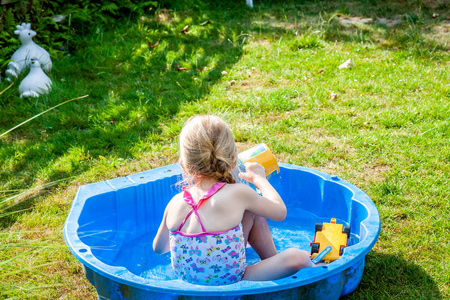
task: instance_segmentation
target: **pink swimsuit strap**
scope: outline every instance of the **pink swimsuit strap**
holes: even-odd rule
[[[197,204],[195,204],[194,200],[186,187],[182,187],[184,192],[183,197],[185,202],[192,207],[190,211],[188,212],[183,220],[180,225],[177,231],[180,232],[181,229],[190,215],[194,212],[199,222],[202,229],[202,233],[205,233],[206,231],[201,221],[197,211],[203,203],[211,197],[216,193],[224,186],[227,184],[224,182],[220,182],[215,184],[208,190],[206,194],[201,197]]]

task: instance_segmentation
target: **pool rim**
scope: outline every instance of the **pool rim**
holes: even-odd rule
[[[298,170],[314,174],[325,180],[341,185],[353,192],[352,200],[364,205],[367,211],[367,217],[359,223],[366,228],[366,236],[359,242],[346,248],[344,254],[341,258],[327,266],[303,269],[291,276],[282,279],[271,281],[241,281],[232,285],[216,286],[205,286],[192,284],[179,280],[170,280],[162,281],[146,279],[130,272],[125,267],[108,265],[95,257],[91,252],[90,247],[83,243],[77,235],[78,225],[77,221],[85,201],[91,197],[108,192],[118,190],[109,182],[116,179],[113,179],[81,186],[78,190],[66,220],[63,232],[67,246],[74,256],[84,265],[95,272],[116,282],[149,291],[194,296],[233,296],[245,294],[259,294],[294,288],[312,283],[334,275],[347,269],[365,257],[377,240],[381,229],[380,216],[374,203],[363,191],[352,184],[336,176],[309,168],[285,163],[279,163],[281,169]],[[169,177],[181,174],[181,169],[178,163],[123,177],[128,179],[129,183],[119,188],[126,188],[139,185]],[[93,191],[92,187],[104,182],[109,186],[110,190]],[[129,177],[137,178],[140,174],[152,178],[138,183]],[[81,248],[86,250],[80,253]]]

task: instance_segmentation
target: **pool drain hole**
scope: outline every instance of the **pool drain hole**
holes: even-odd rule
[[[297,276],[292,276],[293,279],[297,279]]]
[[[81,248],[83,249],[79,249],[79,252],[83,253],[87,252],[87,249]]]

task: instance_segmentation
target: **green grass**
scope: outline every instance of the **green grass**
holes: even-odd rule
[[[0,96],[0,134],[36,115],[67,100],[88,94],[87,98],[70,102],[40,116],[0,138],[0,295],[5,298],[56,299],[95,299],[95,290],[84,277],[78,262],[70,253],[64,243],[62,228],[78,186],[162,166],[177,161],[177,136],[187,117],[199,113],[213,113],[224,117],[232,127],[240,151],[262,141],[268,144],[279,161],[301,165],[338,175],[360,187],[374,200],[381,214],[382,228],[378,242],[367,256],[364,275],[359,286],[349,299],[446,299],[450,297],[450,223],[448,219],[450,212],[450,56],[449,47],[449,5],[444,1],[401,1],[393,3],[367,0],[348,3],[341,1],[255,1],[255,9],[245,8],[244,2],[207,4],[185,1],[164,4],[170,11],[159,10],[139,20],[124,21],[123,25],[112,29],[97,27],[78,44],[72,54],[53,57],[53,92],[38,99],[19,99],[17,91],[20,80]],[[399,15],[401,23],[391,27],[376,21],[365,24],[342,25],[340,19],[354,17],[395,19]],[[356,65],[353,69],[338,69],[339,65],[351,57]],[[1,82],[0,92],[8,87],[8,82]],[[190,31],[186,34],[180,32],[187,24]],[[147,42],[158,42],[158,46],[150,48]]]

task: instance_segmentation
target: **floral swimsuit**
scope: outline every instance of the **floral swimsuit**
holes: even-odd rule
[[[244,274],[246,265],[245,247],[245,243],[241,224],[229,230],[218,232],[206,232],[197,211],[203,202],[207,200],[227,183],[217,183],[195,204],[191,195],[187,189],[183,187],[185,202],[192,207],[176,231],[170,231],[170,248],[172,265],[176,275],[183,280],[194,284],[207,285],[224,285],[234,283],[240,280]],[[202,229],[202,233],[190,234],[184,233],[180,231],[187,219],[193,211],[200,224]]]

